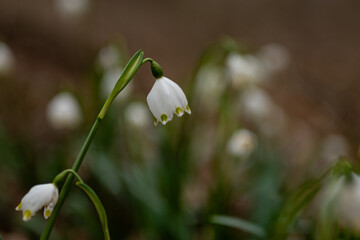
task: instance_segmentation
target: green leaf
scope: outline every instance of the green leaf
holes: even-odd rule
[[[289,228],[293,223],[298,215],[310,202],[314,198],[316,194],[322,186],[322,178],[317,179],[312,179],[307,181],[299,187],[297,191],[293,194],[285,204],[278,217],[275,223],[273,228],[272,239],[285,239],[288,233]]]
[[[99,119],[103,119],[107,112],[110,107],[111,104],[119,93],[123,90],[130,81],[139,68],[141,66],[144,54],[142,50],[138,50],[130,60],[125,67],[120,77],[103,107],[100,113],[99,114]]]
[[[107,216],[104,208],[99,198],[95,192],[91,189],[91,187],[86,184],[82,182],[77,182],[76,185],[84,191],[92,202],[96,209],[98,213],[103,230],[105,240],[110,240],[109,230],[108,229]]]
[[[259,237],[265,237],[265,231],[259,226],[255,224],[239,218],[229,217],[231,216],[218,215],[214,215],[210,218],[210,222],[221,225],[234,228],[250,233]]]

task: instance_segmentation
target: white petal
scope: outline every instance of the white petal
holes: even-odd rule
[[[25,221],[30,219],[31,216],[35,215],[36,212],[40,209],[45,206],[52,208],[56,205],[58,198],[58,190],[56,186],[54,184],[50,183],[51,184],[45,184],[37,185],[31,188],[29,192],[25,195],[21,201],[20,209],[21,208],[22,209]],[[27,212],[30,211],[30,214]]]
[[[163,79],[157,79],[153,87],[147,97],[147,101],[150,109],[156,119],[160,122],[164,124],[172,119],[173,113],[173,105],[171,102],[171,91],[167,85],[165,81],[160,81]],[[163,121],[162,122],[161,117],[164,113],[167,117],[167,121]]]

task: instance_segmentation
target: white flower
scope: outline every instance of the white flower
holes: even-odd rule
[[[78,16],[84,14],[88,9],[90,4],[89,0],[56,0],[56,4],[57,10],[63,14],[71,15],[74,16]]]
[[[44,216],[46,220],[50,215],[57,202],[59,193],[58,192],[58,188],[52,183],[48,183],[50,184],[45,184],[37,185],[31,188],[29,192],[23,197],[20,203],[16,208],[17,211],[23,211],[23,220],[26,221],[30,220],[31,217],[34,216],[37,211],[44,207]]]
[[[12,50],[4,43],[2,42],[0,42],[0,74],[5,74],[9,72],[12,69],[14,61],[14,58]]]
[[[252,151],[254,150],[256,143],[256,137],[253,133],[248,130],[244,129],[241,129],[234,132],[231,137],[227,145],[227,149],[230,154],[235,157],[245,157],[249,156]]]
[[[101,49],[99,52],[97,61],[98,61],[101,67],[101,68],[106,69],[115,68],[113,67],[119,66],[121,61],[120,60],[121,57],[116,45],[112,44],[109,44]]]
[[[198,73],[196,77],[196,95],[200,101],[202,106],[208,110],[212,110],[217,109],[217,105],[219,104],[219,100],[220,96],[224,89],[225,85],[223,79],[223,70],[219,67],[208,64],[203,66],[202,66]],[[211,98],[208,97],[211,96]]]
[[[339,194],[336,209],[339,220],[340,225],[351,229],[357,233],[360,233],[360,220],[359,216],[360,212],[360,178],[357,174],[352,174],[352,179],[351,183],[347,183],[346,185],[342,187],[341,191]]]
[[[264,67],[262,63],[258,59],[252,55],[248,54],[249,55],[241,55],[234,53],[228,56],[227,61],[227,73],[233,87],[238,88],[242,87],[250,83],[258,83],[262,81],[264,77]]]
[[[148,124],[151,117],[147,108],[145,104],[143,103],[138,102],[129,103],[125,110],[125,118],[130,125],[140,128],[146,127]]]
[[[151,90],[147,97],[147,102],[151,111],[155,118],[155,126],[160,121],[164,126],[168,121],[172,120],[173,113],[180,117],[183,115],[184,111],[191,115],[191,111],[190,109],[185,95],[181,88],[177,84],[171,80],[165,77],[161,77],[155,81],[154,85]]]
[[[78,126],[81,121],[82,121],[82,117],[80,108],[79,104],[73,95],[67,92],[62,92],[55,96],[49,103],[47,107],[47,117],[52,127],[59,129],[72,129]]]
[[[288,66],[290,61],[290,55],[288,51],[283,45],[275,43],[271,43],[267,44],[262,47],[257,55],[261,62],[263,62],[268,71],[273,72],[277,72],[285,70]]]

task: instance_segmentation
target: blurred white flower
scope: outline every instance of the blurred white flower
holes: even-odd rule
[[[113,67],[105,71],[100,84],[100,89],[102,97],[105,99],[108,97],[115,86],[123,71],[123,69],[119,67]],[[128,98],[131,93],[133,89],[133,85],[131,81],[121,92],[115,99],[115,102],[120,100],[120,101],[125,99]]]
[[[129,104],[128,104],[125,110],[125,118],[127,122],[133,126],[140,128],[143,128],[147,126],[151,118],[148,109],[144,103],[140,102],[133,102]]]
[[[254,56],[249,54],[245,55],[235,54],[237,53],[233,53],[228,56],[226,64],[227,68],[227,74],[231,82],[232,86],[236,88],[240,88],[248,84],[261,82],[264,78],[265,73],[263,64]]]
[[[26,221],[30,220],[31,217],[34,216],[37,211],[44,207],[44,216],[46,220],[50,215],[57,202],[59,193],[58,192],[58,188],[52,183],[48,183],[50,184],[45,184],[37,185],[31,188],[29,192],[23,197],[20,203],[16,208],[17,211],[23,211],[23,220]]]
[[[273,107],[273,102],[269,94],[267,93],[263,90],[257,87],[253,87],[244,92],[243,96],[242,97],[242,104],[243,110],[245,117],[250,119],[253,120],[263,121],[269,114],[271,114]]]
[[[184,111],[191,115],[191,111],[189,107],[188,102],[184,93],[180,87],[176,83],[166,77],[162,77],[157,79],[147,97],[147,102],[150,109],[155,118],[155,126],[160,121],[164,126],[168,121],[172,120],[173,114],[174,113],[179,117],[183,116]]]
[[[340,225],[344,227],[349,228],[355,232],[360,233],[360,217],[359,219],[360,213],[360,178],[357,174],[352,174],[351,182],[346,184],[342,187],[338,197],[336,210],[339,222]]]
[[[256,145],[256,136],[250,131],[245,129],[242,129],[235,131],[228,142],[227,146],[227,150],[232,156],[237,157],[246,157],[250,155],[253,151]]]
[[[120,62],[120,58],[118,50],[116,46],[112,44],[109,44],[101,49],[99,52],[98,57],[98,61],[100,65],[103,69],[108,69],[113,68],[119,66]]]
[[[260,88],[256,87],[251,88],[246,90],[243,95],[241,100],[242,102],[242,111],[244,118],[248,119],[256,123],[261,131],[263,133],[267,136],[272,137],[281,132],[286,127],[287,121],[286,116],[282,109],[277,105],[273,102],[270,95]]]
[[[224,89],[224,85],[222,69],[216,66],[205,65],[201,68],[196,77],[196,88],[197,94],[196,94],[199,98],[202,104],[212,109],[216,109],[216,107],[219,102],[219,98]],[[211,98],[208,97],[211,96]]]
[[[1,42],[0,43],[0,75],[7,74],[13,68],[14,60],[14,56],[12,51],[5,43]]]
[[[326,136],[322,143],[322,147],[321,151],[322,159],[327,162],[332,163],[336,161],[340,156],[347,156],[349,153],[349,144],[347,140],[344,136],[337,134],[331,134],[327,136]]]
[[[277,72],[285,70],[288,66],[290,61],[290,55],[288,51],[283,45],[275,43],[269,43],[260,48],[259,52],[257,55],[260,60],[264,64],[268,71],[273,72]]]
[[[49,122],[51,126],[57,129],[74,129],[79,125],[82,120],[82,116],[79,104],[73,95],[67,92],[63,92],[56,95],[49,103],[47,107],[47,117]]]
[[[55,0],[56,7],[57,9],[60,13],[69,15],[78,16],[83,14],[88,10],[90,3],[90,1],[88,0]]]

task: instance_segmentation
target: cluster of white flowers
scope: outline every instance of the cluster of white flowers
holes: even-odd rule
[[[247,85],[252,84],[258,84],[262,82],[269,77],[270,74],[279,72],[285,70],[289,64],[290,60],[290,55],[285,47],[279,44],[273,43],[269,43],[261,48],[255,55],[247,54],[231,53],[227,58],[226,66],[228,79],[229,79],[232,86],[236,88],[241,88]]]
[[[82,119],[82,115],[79,103],[71,93],[67,92],[61,92],[54,97],[49,103],[47,107],[47,117],[50,124],[53,128],[58,129],[73,129],[77,127],[81,123]]]
[[[37,211],[44,207],[44,216],[46,220],[50,215],[57,202],[59,193],[58,192],[58,188],[54,184],[50,183],[46,184],[37,185],[31,188],[29,192],[23,197],[20,203],[16,208],[17,211],[22,211],[23,215],[23,220],[26,221],[30,220],[31,217],[34,216]]]

